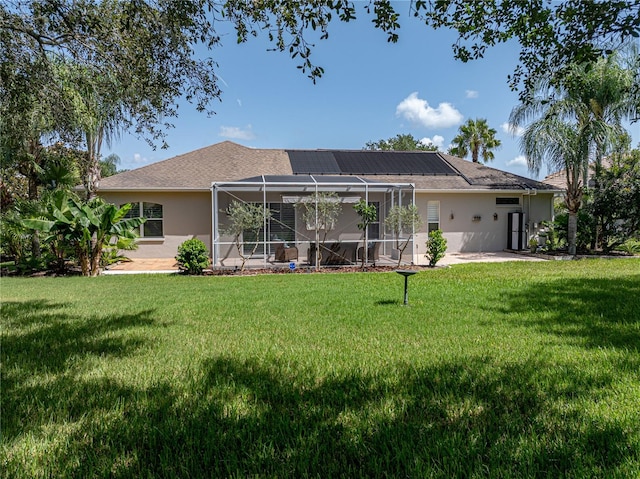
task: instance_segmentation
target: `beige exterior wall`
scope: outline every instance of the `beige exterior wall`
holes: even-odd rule
[[[163,238],[140,238],[138,242],[139,248],[134,251],[127,251],[126,256],[133,258],[170,258],[175,257],[179,245],[188,239],[197,238],[201,240],[210,248],[211,242],[211,196],[209,192],[161,192],[127,193],[101,192],[100,196],[107,201],[118,205],[131,202],[151,202],[161,204],[163,208]]]
[[[501,251],[507,248],[508,212],[524,212],[529,229],[528,237],[541,228],[541,221],[552,219],[553,194],[539,194],[532,195],[501,193],[418,193],[416,195],[416,202],[421,213],[424,224],[416,238],[415,245],[418,264],[426,264],[427,218],[426,214],[428,201],[440,201],[440,228],[448,242],[447,252],[486,252]],[[519,197],[519,205],[496,205],[496,197]]]
[[[448,241],[448,252],[479,252],[502,251],[507,247],[507,213],[514,211],[523,211],[527,216],[530,237],[541,228],[541,221],[553,219],[553,195],[548,193],[532,195],[501,193],[426,193],[416,192],[416,201],[424,224],[415,239],[414,261],[420,264],[426,264],[427,214],[428,201],[440,201],[440,227]],[[211,192],[155,192],[125,193],[105,192],[100,195],[107,201],[117,204],[140,201],[163,204],[163,239],[139,239],[139,250],[127,252],[127,256],[134,258],[171,258],[176,255],[178,246],[187,239],[198,238],[211,248]],[[363,234],[357,227],[359,217],[350,204],[344,204],[337,229],[329,233],[326,241],[362,242]],[[299,249],[299,259],[306,258],[309,242],[314,236],[314,231],[306,231],[300,212],[296,212],[296,244]],[[392,236],[384,233],[384,216],[390,205],[390,197],[382,194],[370,194],[369,201],[379,201],[381,210],[380,227],[381,238],[389,241],[380,253],[390,254]],[[220,245],[220,257],[237,258],[235,244]],[[496,196],[519,197],[519,205],[496,205]],[[243,193],[235,194],[246,201],[262,202],[264,196],[260,193]],[[224,210],[233,198],[225,193],[218,193],[218,210]],[[267,202],[282,203],[282,193],[268,193]],[[225,213],[218,213],[221,228],[225,223]],[[411,261],[410,246],[405,252],[405,261]],[[221,235],[219,240],[231,242],[233,237]],[[411,200],[405,195],[403,205]],[[297,196],[293,192],[285,196]]]

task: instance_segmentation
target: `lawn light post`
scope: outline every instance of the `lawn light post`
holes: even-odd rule
[[[416,271],[410,270],[396,270],[397,273],[403,276],[404,276],[404,306],[408,305],[408,277],[412,275],[416,274]]]

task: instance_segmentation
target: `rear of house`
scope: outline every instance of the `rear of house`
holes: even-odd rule
[[[258,241],[257,254],[267,262],[276,261],[276,248],[289,248],[287,260],[295,254],[297,262],[310,262],[311,251],[317,239],[315,229],[303,221],[301,209],[296,207],[304,198],[323,192],[336,193],[342,206],[339,218],[326,232],[326,244],[335,247],[345,262],[356,262],[365,245],[375,245],[376,254],[391,256],[396,248],[395,236],[384,228],[385,217],[392,206],[416,204],[424,225],[413,235],[403,230],[403,238],[411,238],[402,260],[423,265],[428,231],[441,228],[448,241],[448,252],[485,252],[525,248],[529,237],[538,232],[543,221],[552,219],[555,187],[539,182],[437,152],[392,152],[333,150],[298,150],[252,149],[230,142],[224,142],[102,180],[99,194],[107,201],[118,204],[134,203],[130,214],[148,218],[141,228],[137,251],[127,252],[131,258],[173,258],[183,240],[199,238],[207,245],[215,266],[233,265],[239,256],[232,237],[224,232],[227,219],[224,212],[232,201],[256,203],[269,210],[259,238],[241,235],[242,247],[251,250]],[[376,220],[365,233],[357,228],[359,218],[352,206],[361,198],[375,206],[378,213]]]

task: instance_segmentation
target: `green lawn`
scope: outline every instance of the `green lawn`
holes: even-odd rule
[[[247,277],[113,276],[94,278],[2,278],[1,478],[57,477],[468,477],[640,477],[640,259],[462,265],[421,272],[409,279],[409,307],[402,306],[402,278],[395,273],[293,274]]]

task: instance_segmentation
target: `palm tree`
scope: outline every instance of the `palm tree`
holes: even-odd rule
[[[622,120],[637,115],[638,105],[633,100],[632,90],[635,74],[624,66],[617,54],[590,64],[570,65],[560,85],[541,80],[529,101],[518,106],[511,112],[510,123],[514,129],[530,121],[521,140],[521,149],[526,157],[530,171],[538,173],[543,163],[565,170],[567,179],[566,205],[569,213],[568,241],[570,254],[576,254],[577,213],[581,205],[582,189],[586,185],[589,163],[594,159],[597,165],[623,133]]]
[[[79,168],[87,199],[92,199],[96,197],[101,177],[101,151],[103,143],[111,145],[112,140],[116,139],[129,123],[124,113],[123,105],[114,91],[118,92],[121,86],[116,84],[111,78],[87,67],[62,62],[57,65],[57,73],[61,82],[65,85],[66,101],[73,106],[73,119],[68,127],[76,137],[84,139],[87,155],[79,163]]]
[[[494,159],[494,154],[492,150],[501,147],[501,141],[494,137],[497,133],[495,129],[489,127],[486,119],[469,119],[466,124],[462,125],[459,129],[460,133],[452,140],[453,147],[449,151],[450,154],[464,158],[470,153],[474,163],[478,163],[480,154],[485,163]]]

